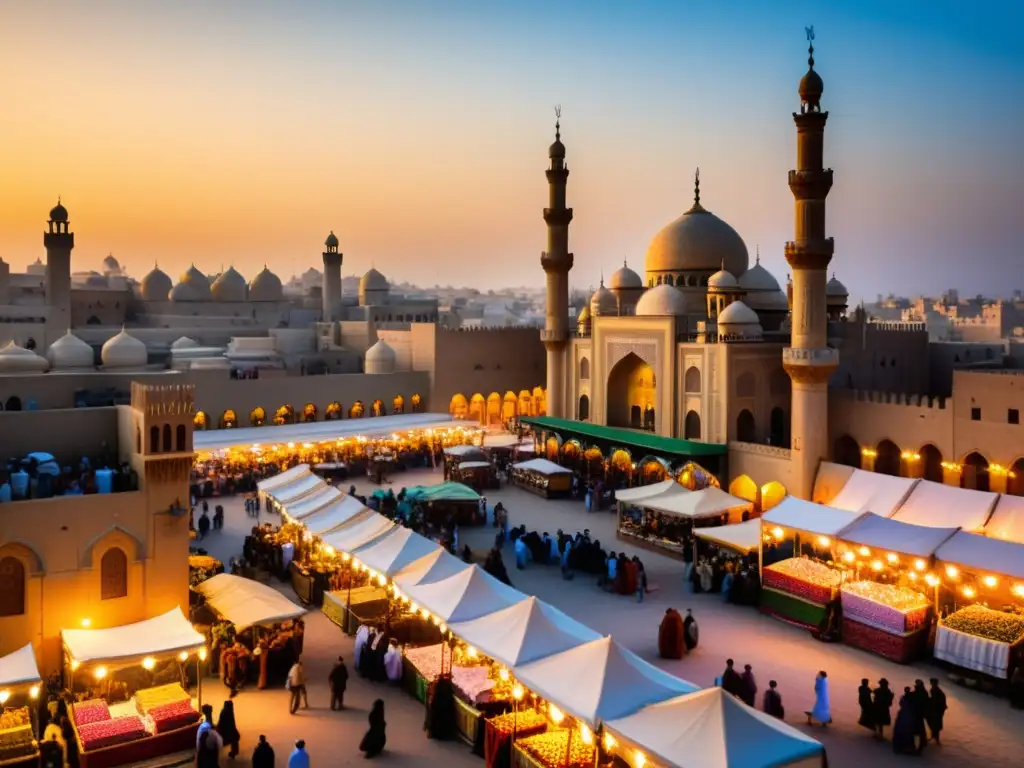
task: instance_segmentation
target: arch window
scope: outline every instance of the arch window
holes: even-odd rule
[[[175,438],[176,446],[175,450],[178,452],[182,452],[186,451],[187,437],[186,425],[180,424],[176,426],[176,433]]]
[[[152,426],[150,429],[150,443],[149,452],[154,454],[160,452],[160,430],[158,426]]]
[[[501,418],[502,396],[496,392],[492,392],[487,399],[487,417],[488,423],[495,422],[499,422]]]
[[[417,394],[412,394],[411,401],[411,408],[413,413],[419,413],[423,411],[423,408],[421,395]]]
[[[162,434],[163,452],[169,452],[172,450],[172,434],[170,425],[164,424],[162,430]]]
[[[249,418],[251,426],[259,427],[264,425],[266,417],[266,411],[261,407],[257,407],[250,412]]]
[[[223,413],[220,419],[220,429],[230,429],[237,428],[238,424],[237,415],[233,409],[226,409]],[[262,408],[257,408],[251,413],[255,414],[258,410],[261,414],[263,413]],[[261,415],[261,419],[260,424],[253,424],[254,426],[258,426],[262,425],[263,415]],[[249,419],[252,423],[252,414]]]
[[[208,426],[208,422],[206,414],[202,411],[198,411],[194,416],[193,421],[194,430],[201,431],[206,430]]]
[[[774,407],[770,414],[770,435],[769,444],[775,446],[788,447],[789,443],[787,418],[784,410],[779,407]]]
[[[684,382],[684,391],[688,393],[700,393],[702,390],[702,384],[700,370],[695,366],[691,366],[685,371]]]
[[[286,404],[279,407],[275,413],[273,421],[274,425],[289,425],[295,423],[295,417],[294,408],[287,404]]]
[[[756,442],[756,423],[755,418],[750,410],[744,409],[739,414],[736,422],[737,440],[741,442],[753,443]]]
[[[336,401],[329,403],[325,412],[325,420],[329,421],[334,420],[339,420],[343,418],[343,410],[341,404]]]
[[[582,357],[580,361],[579,377],[582,382],[590,379],[590,364],[588,358]]]
[[[398,395],[393,398],[393,413],[397,415],[404,414],[405,410],[405,405],[404,396]]]
[[[24,565],[20,559],[12,556],[0,558],[0,617],[8,617],[24,615],[25,611],[26,574]]]
[[[963,463],[960,480],[962,488],[986,492],[990,491],[989,462],[979,453],[975,452],[968,455]]]
[[[469,405],[469,418],[473,420],[483,421],[485,412],[486,402],[482,394],[477,393],[472,396]]]
[[[386,415],[386,410],[383,401],[379,399],[375,399],[371,405],[371,417],[377,417]]]
[[[122,549],[114,547],[105,552],[101,560],[101,599],[105,600],[126,597],[128,593],[128,568],[127,557]]]
[[[701,440],[701,419],[699,414],[695,411],[691,410],[686,415],[684,425],[684,438],[691,440]]]
[[[317,421],[318,410],[315,404],[311,403],[307,403],[304,407],[302,412],[301,419],[303,423],[309,423]]]
[[[1024,496],[1024,458],[1020,458],[1011,466],[1007,479],[1007,488],[1006,493],[1009,495],[1020,496]]]
[[[507,421],[515,418],[517,413],[517,406],[518,402],[516,394],[511,391],[507,391],[503,398],[501,408],[501,414],[502,420]]]
[[[656,420],[656,412],[653,404],[648,403],[644,411],[643,426],[644,430],[655,430]]]
[[[944,481],[944,474],[942,466],[943,460],[942,454],[936,446],[927,443],[919,452],[921,459],[923,479],[934,482],[941,483]]]
[[[901,453],[900,449],[896,444],[889,440],[884,440],[877,445],[874,469],[875,472],[892,476],[900,476],[901,462]]]
[[[666,275],[664,279],[664,284],[670,286],[674,285],[673,276],[671,275]]]
[[[589,396],[585,394],[580,396],[579,400],[578,415],[578,419],[582,421],[587,421],[589,418]]]
[[[455,394],[450,401],[449,411],[453,418],[458,419],[464,419],[468,417],[469,413],[469,405],[465,396],[461,394]]]
[[[362,418],[364,414],[364,406],[361,400],[356,400],[353,404],[349,410],[349,418]]]
[[[833,446],[832,458],[834,462],[838,464],[855,468],[861,468],[861,448],[855,439],[848,435],[843,435],[836,440]]]

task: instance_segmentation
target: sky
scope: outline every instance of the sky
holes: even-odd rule
[[[807,67],[805,25],[816,27],[816,68],[825,81],[826,163],[836,171],[826,226],[835,243],[834,270],[856,299],[887,293],[1007,294],[1024,283],[1024,4],[1016,0],[964,4],[941,0],[832,2],[536,0],[457,1],[135,2],[130,1],[3,3],[0,20],[0,255],[17,271],[44,254],[41,237],[49,210],[61,196],[76,236],[73,270],[97,269],[111,252],[138,278],[156,263],[174,277],[193,263],[210,274],[232,264],[250,279],[265,264],[285,278],[320,264],[321,243],[332,229],[340,238],[346,275],[375,267],[396,281],[492,288],[542,284],[547,148],[553,138],[554,105],[560,104],[568,165],[573,287],[586,288],[627,261],[641,274],[646,247],[658,230],[691,206],[694,168],[701,168],[701,203],[732,225],[782,283],[788,271],[782,248],[793,232],[793,205],[785,174],[795,165],[796,86]]]

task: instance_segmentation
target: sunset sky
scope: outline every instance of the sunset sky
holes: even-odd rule
[[[542,284],[546,150],[553,137],[553,105],[560,104],[570,170],[572,286],[587,287],[628,260],[640,273],[650,237],[691,204],[694,167],[701,166],[702,203],[732,225],[782,282],[787,270],[781,250],[794,229],[786,172],[795,165],[796,85],[806,69],[805,25],[815,24],[817,68],[825,80],[826,160],[836,171],[827,225],[836,242],[835,272],[857,298],[892,292],[1008,293],[1024,286],[1024,6],[1017,0],[986,2],[739,2],[562,0],[319,2],[100,2],[5,2],[0,12],[0,256],[19,271],[41,255],[46,214],[61,194],[76,235],[73,270],[95,269],[110,251],[139,278],[156,262],[175,277],[192,262],[209,273],[232,264],[249,278],[266,263],[284,278],[319,264],[323,240],[332,228],[341,239],[345,274],[360,274],[372,264],[392,279],[490,288]]]

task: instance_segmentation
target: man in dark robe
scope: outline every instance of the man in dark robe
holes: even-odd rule
[[[687,609],[687,614],[683,622],[684,634],[684,639],[686,646],[687,652],[691,652],[697,647],[699,639],[699,632],[697,623],[692,614],[692,609]]]
[[[756,703],[757,686],[755,677],[752,671],[752,666],[748,664],[744,666],[744,671],[741,676],[742,687],[741,698],[748,706],[755,707]]]
[[[722,688],[727,692],[739,698],[743,699],[743,682],[741,676],[734,670],[734,660],[728,659],[726,663],[726,668],[722,676]]]
[[[948,707],[945,693],[940,689],[938,678],[930,678],[930,695],[928,709],[926,715],[927,723],[931,732],[932,738],[937,745],[941,745],[940,736],[944,722],[944,714]]]
[[[917,679],[913,690],[910,695],[913,705],[914,723],[918,745],[917,750],[919,754],[927,744],[928,738],[926,724],[926,720],[929,710],[929,703],[928,693],[922,680]]]
[[[658,642],[659,654],[662,658],[671,659],[681,659],[686,653],[685,647],[683,621],[677,610],[668,608],[659,628]]]
[[[777,690],[777,682],[773,680],[769,682],[769,688],[765,693],[763,707],[766,714],[780,719],[784,719],[784,709],[780,695]]]
[[[339,656],[337,662],[333,667],[329,675],[329,681],[331,693],[331,710],[344,710],[344,695],[347,687],[348,673],[343,657]]]

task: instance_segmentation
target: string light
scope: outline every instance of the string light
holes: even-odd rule
[[[867,546],[862,546],[858,551],[862,557],[871,557],[871,551]]]
[[[582,742],[586,745],[592,744],[594,739],[593,737],[593,733],[586,724],[580,723],[580,734]]]
[[[899,559],[897,555],[893,553],[888,553],[886,556],[886,560],[891,564],[895,564],[899,562]]]
[[[776,526],[772,531],[772,535],[777,539],[781,540],[784,536],[784,530],[780,527]]]
[[[642,768],[646,765],[647,759],[645,755],[641,752],[637,751],[635,755],[635,759],[634,761],[636,768]]]
[[[918,577],[916,572],[908,572],[908,577],[910,581],[916,581]]]
[[[199,659],[204,662],[208,659],[208,649],[204,646],[199,649],[198,654]]]
[[[91,620],[88,618],[83,618],[81,621],[81,626],[84,628],[89,628],[91,624]]]
[[[930,573],[925,576],[925,580],[929,587],[934,587],[939,583],[939,579]]]
[[[987,588],[995,588],[998,583],[998,579],[994,576],[991,575],[984,577],[983,582]]]
[[[1019,597],[1024,598],[1024,584],[1015,584],[1012,589],[1013,594]]]
[[[104,666],[100,666],[94,670],[94,675],[97,680],[101,680],[106,677],[107,673],[107,668]]]
[[[927,566],[926,562],[922,559],[916,559],[914,565],[917,571],[923,572]]]
[[[564,713],[554,704],[549,704],[549,714],[551,718],[555,725],[559,725],[563,721],[565,717]]]
[[[605,732],[603,736],[603,742],[605,751],[608,752],[612,751],[617,744],[615,739],[610,732]]]
[[[830,544],[830,539],[825,536],[819,536],[817,540],[820,546],[824,547],[828,547]]]
[[[961,590],[963,595],[969,599],[973,599],[976,595],[975,589],[969,586],[964,585]]]
[[[183,650],[178,656],[178,660],[183,663],[187,661],[189,656],[189,652],[187,650]]]
[[[875,560],[871,563],[871,567],[874,571],[879,572],[883,569],[884,565],[880,560]]]
[[[499,671],[499,679],[503,682],[507,682],[509,679],[509,673],[507,668],[502,667]]]
[[[4,705],[10,696],[10,691],[6,690],[2,690],[4,691],[0,691],[0,705]]]
[[[38,699],[40,692],[40,685],[35,685],[30,688],[29,694],[31,699]]]
[[[947,577],[952,580],[956,580],[958,578],[959,572],[956,566],[948,565],[945,570]]]
[[[146,657],[142,662],[142,667],[148,671],[153,670],[155,666],[156,662],[153,657]]]
[[[512,693],[513,698],[517,701],[519,701],[525,696],[525,692],[522,686],[518,684],[513,686]]]
[[[74,671],[78,669],[81,663],[76,660],[72,660],[71,663],[71,667],[72,671]]]
[[[851,563],[855,561],[855,554],[851,551],[847,551],[843,556],[843,558],[846,562]]]
[[[335,549],[329,544],[324,547],[325,554],[330,557],[335,556]]]

